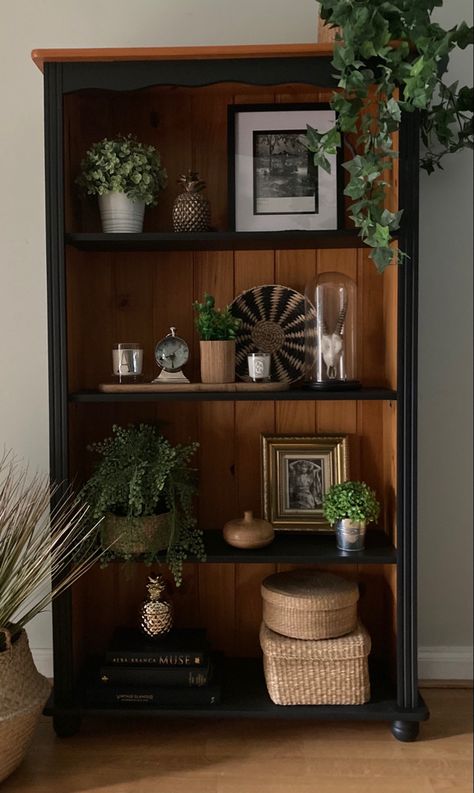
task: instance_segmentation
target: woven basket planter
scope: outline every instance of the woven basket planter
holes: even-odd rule
[[[10,647],[0,653],[0,783],[20,765],[29,745],[42,710],[49,695],[51,687],[47,679],[36,670],[30,650],[26,633],[22,631],[17,641],[13,642]]]
[[[367,658],[371,647],[371,640],[365,629],[360,623],[353,632],[341,638],[314,641],[288,638],[272,631],[262,622],[260,634],[260,641],[264,656],[264,670],[267,687],[270,697],[275,704],[284,705],[335,705],[362,704],[370,700],[370,687]]]
[[[312,640],[339,637],[354,630],[357,623],[357,605],[359,594],[357,584],[329,573],[310,570],[296,570],[288,572],[274,574],[262,581],[263,613],[264,623],[272,630],[287,637]]]
[[[123,556],[127,558],[167,549],[170,541],[171,527],[169,520],[169,512],[158,515],[143,516],[137,518],[115,515],[107,512],[101,526],[101,544],[104,549],[110,548],[117,556]]]

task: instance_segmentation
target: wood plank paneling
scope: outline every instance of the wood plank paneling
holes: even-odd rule
[[[305,284],[321,272],[340,271],[355,279],[359,290],[358,310],[359,376],[364,385],[396,384],[396,268],[389,268],[382,279],[364,253],[353,250],[254,251],[132,254],[83,253],[67,248],[70,389],[95,388],[99,382],[110,379],[112,344],[117,341],[139,341],[145,345],[145,378],[152,379],[158,372],[153,356],[155,343],[174,325],[190,345],[191,359],[185,371],[191,380],[199,380],[199,349],[191,304],[207,291],[214,295],[218,306],[226,305],[243,290],[259,284],[278,282],[304,293]],[[350,434],[351,477],[365,479],[383,499],[386,526],[394,527],[396,478],[395,474],[396,406],[374,402],[224,402],[99,405],[70,405],[71,471],[82,479],[90,471],[91,457],[85,451],[85,444],[108,435],[114,422],[157,421],[173,443],[200,440],[197,462],[200,471],[199,522],[203,528],[218,528],[250,507],[260,515],[260,433],[265,432],[294,433],[337,432]],[[192,89],[158,87],[141,92],[65,98],[65,121],[67,133],[67,229],[94,230],[99,228],[96,203],[77,199],[72,183],[87,145],[107,135],[130,131],[159,149],[169,176],[169,187],[159,198],[158,208],[146,211],[147,230],[169,229],[178,173],[193,166],[207,183],[214,228],[227,229],[227,104],[327,100],[330,91],[309,92],[307,86],[276,86],[270,89],[231,85]],[[259,653],[258,630],[261,614],[260,581],[275,569],[275,565],[190,565],[185,566],[182,590],[173,593],[177,624],[205,625],[214,646],[228,653],[247,655]],[[90,631],[99,645],[118,619],[132,623],[143,594],[147,571],[140,565],[128,566],[132,579],[126,582],[124,566],[117,564],[104,571],[94,571],[77,587],[78,629],[85,642]],[[374,638],[375,652],[384,653],[384,641],[393,634],[395,598],[393,569],[358,570],[355,565],[341,572],[366,584],[360,607]],[[328,567],[341,574],[339,566]]]

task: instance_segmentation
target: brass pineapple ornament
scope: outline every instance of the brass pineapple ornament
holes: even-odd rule
[[[172,603],[166,598],[166,584],[164,579],[161,575],[157,574],[154,578],[150,575],[149,582],[146,586],[148,593],[148,598],[141,607],[140,612],[140,626],[144,633],[150,637],[154,638],[166,635],[172,627],[173,623],[173,610]]]
[[[208,199],[202,193],[206,186],[205,182],[199,178],[199,173],[189,170],[185,173],[180,175],[178,182],[183,188],[183,192],[177,196],[173,206],[173,227],[175,232],[208,231],[210,224],[210,207]]]

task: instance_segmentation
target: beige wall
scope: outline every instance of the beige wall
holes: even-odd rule
[[[59,47],[302,42],[314,39],[316,12],[313,0],[241,0],[237,3],[230,0],[93,0],[17,0],[2,3],[0,30],[0,73],[2,77],[2,100],[0,106],[2,189],[0,196],[0,337],[3,349],[3,364],[0,368],[0,441],[44,471],[48,467],[46,320],[43,159],[42,77],[29,58],[33,47]],[[467,436],[469,383],[466,354],[469,346],[469,261],[469,156],[465,156],[435,179],[422,181],[421,347],[420,498],[421,532],[421,595],[420,634],[424,645],[467,645],[469,641],[467,562],[472,508],[468,496],[469,451],[464,446]],[[48,613],[29,628],[32,646],[49,651],[51,640]],[[449,0],[452,18],[469,14],[469,0]],[[468,71],[467,58],[456,67]]]

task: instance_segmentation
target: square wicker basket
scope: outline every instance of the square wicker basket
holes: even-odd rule
[[[285,705],[362,704],[370,700],[370,686],[368,670],[368,657],[371,647],[371,640],[365,628],[359,623],[354,631],[340,638],[319,640],[306,640],[289,638],[274,632],[262,623],[260,633],[260,641],[264,656],[264,668],[266,683],[270,697],[275,704]]]

